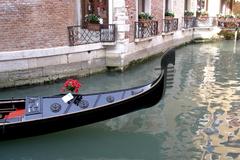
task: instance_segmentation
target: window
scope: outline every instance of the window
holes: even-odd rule
[[[188,6],[188,0],[185,0],[184,9],[184,10],[188,10],[189,9]]]
[[[169,5],[169,0],[165,0],[165,11],[169,11],[170,10]]]
[[[197,3],[197,7],[198,11],[202,11],[203,10],[208,11],[208,0],[198,0]]]
[[[80,1],[82,2],[82,8],[83,22],[84,20],[85,15],[90,14],[94,14],[99,16],[103,19],[103,23],[106,24],[108,24],[108,0],[84,0]]]
[[[173,11],[173,0],[165,0],[165,12],[168,11]]]
[[[145,12],[150,14],[151,10],[151,7],[150,9],[151,5],[151,1],[149,0],[138,0],[138,13]]]

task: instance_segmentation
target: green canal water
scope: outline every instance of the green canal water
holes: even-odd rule
[[[240,119],[240,50],[233,51],[233,41],[225,41],[214,43],[189,45],[176,50],[176,54],[175,77],[173,87],[168,89],[165,96],[161,102],[151,108],[135,112],[119,117],[90,125],[45,135],[15,140],[5,141],[0,142],[0,160],[161,160],[195,160],[240,159],[240,131],[239,133]],[[159,72],[153,69],[159,66],[160,56],[153,59],[149,60],[142,64],[133,66],[123,73],[115,72],[103,73],[79,79],[83,86],[80,92],[83,93],[106,91],[131,87],[147,83],[156,78]],[[19,97],[23,97],[26,95],[49,95],[58,94],[63,82],[61,81],[53,84],[9,89],[0,91],[0,98]]]

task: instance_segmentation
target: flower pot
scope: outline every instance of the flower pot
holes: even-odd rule
[[[184,19],[192,19],[194,17],[192,16],[184,16]]]
[[[150,20],[140,20],[140,25],[146,28],[147,26],[148,28],[149,24]]]
[[[87,25],[87,29],[90,31],[100,31],[100,24],[88,23]]]
[[[224,17],[220,17],[219,16],[218,21],[223,22],[225,21],[225,18]]]
[[[171,16],[165,16],[165,19],[170,20],[171,20],[175,17]]]
[[[197,18],[199,21],[206,21],[210,18],[208,16],[204,15]]]

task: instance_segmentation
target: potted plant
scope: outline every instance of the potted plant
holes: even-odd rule
[[[173,12],[167,11],[165,13],[165,19],[173,19],[175,15],[174,14]]]
[[[208,18],[208,12],[204,11],[202,11],[199,13],[198,20],[202,21],[206,21]]]
[[[153,19],[153,15],[152,17],[149,13],[141,12],[138,16],[139,20],[141,21],[152,20]]]
[[[225,19],[225,18],[222,14],[218,14],[217,16],[219,21],[224,21]]]
[[[232,15],[225,15],[225,19],[228,21],[232,21],[230,22],[234,21],[234,16]]]
[[[236,22],[238,22],[239,24],[240,20],[240,14],[237,14],[235,17]]]
[[[206,11],[202,11],[200,15],[202,17],[208,17],[208,12]]]
[[[184,18],[188,18],[186,19],[191,18],[192,18],[194,14],[193,12],[186,10],[184,12]]]
[[[94,14],[89,14],[85,16],[85,21],[87,25],[88,30],[99,31],[100,29],[100,17]]]
[[[150,22],[153,18],[153,16],[148,13],[142,12],[141,13],[140,12],[138,16],[139,22],[141,22],[142,25],[143,23],[143,27],[147,27],[149,24],[149,20]]]

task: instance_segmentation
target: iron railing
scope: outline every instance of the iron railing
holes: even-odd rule
[[[228,28],[231,29],[236,28],[240,26],[240,19],[236,18],[219,18],[218,17],[217,22],[218,27],[224,28]]]
[[[79,45],[88,44],[102,42],[115,42],[115,25],[113,24],[102,24],[95,27],[90,27],[89,25],[75,26],[69,26],[68,28],[69,38],[69,42],[70,46],[74,46]]]
[[[212,27],[217,26],[217,18],[215,17],[197,17],[196,20],[195,27]]]
[[[115,31],[116,33],[116,29],[115,24],[103,24],[101,25],[100,26],[100,42],[115,42],[116,39],[115,35],[116,37]]]
[[[163,19],[163,25],[164,23],[163,32],[165,32],[166,33],[178,30],[178,19],[176,18],[173,18],[169,19]]]
[[[196,17],[185,17],[181,18],[183,19],[183,28],[186,29],[187,29],[195,27],[196,19]]]
[[[135,22],[135,38],[139,39],[140,38],[146,38],[154,36],[158,34],[158,21],[154,21],[150,20],[151,21],[143,21]]]

